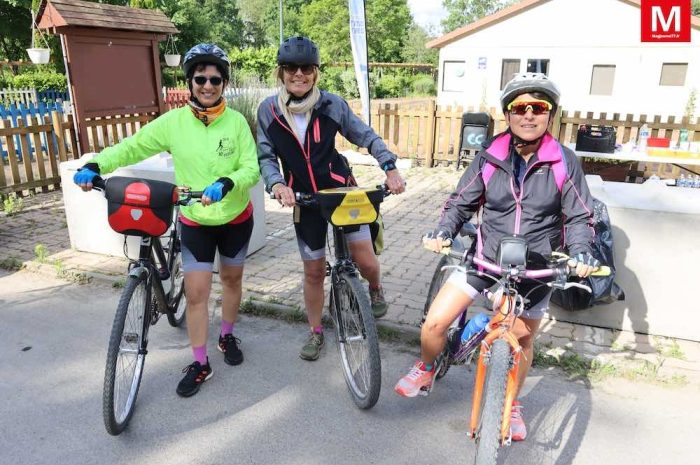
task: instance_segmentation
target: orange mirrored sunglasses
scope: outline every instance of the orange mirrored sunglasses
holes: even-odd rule
[[[535,115],[541,115],[549,112],[552,108],[552,106],[549,102],[541,100],[535,101],[516,101],[512,102],[507,106],[507,110],[512,114],[521,115],[521,116],[526,114],[529,109]]]

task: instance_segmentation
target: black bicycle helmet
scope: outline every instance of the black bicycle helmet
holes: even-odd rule
[[[229,80],[230,72],[230,61],[225,53],[221,48],[214,44],[206,43],[202,43],[194,46],[185,54],[183,64],[183,70],[186,78],[190,78],[190,72],[194,65],[201,63],[210,63],[218,66],[225,80]]]
[[[306,37],[297,36],[286,39],[280,46],[278,50],[277,59],[278,65],[287,64],[306,65],[310,65],[320,66],[320,58],[318,48],[313,41]]]
[[[518,96],[525,93],[540,92],[546,95],[551,99],[551,103],[557,108],[560,98],[560,90],[544,73],[521,73],[515,75],[505,86],[502,92],[500,99],[501,106],[505,114],[507,106]]]

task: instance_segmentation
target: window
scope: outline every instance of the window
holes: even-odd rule
[[[502,90],[508,82],[512,79],[514,74],[519,73],[520,69],[520,59],[503,59],[502,64],[502,70],[501,85],[500,89]]]
[[[443,64],[443,83],[442,90],[445,91],[460,92],[464,90],[463,80],[465,73],[465,61],[445,61]]]
[[[664,86],[684,86],[688,64],[686,63],[663,63],[661,71],[660,81],[659,85]]]
[[[612,95],[615,71],[615,65],[593,65],[590,92],[591,95]]]
[[[528,59],[527,64],[527,72],[536,73],[542,73],[548,76],[549,59]]]

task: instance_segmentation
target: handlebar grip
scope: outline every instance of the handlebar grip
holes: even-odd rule
[[[193,191],[188,194],[190,198],[199,199],[201,199],[203,195],[203,191]]]
[[[612,273],[610,267],[606,266],[600,266],[597,270],[590,275],[591,276],[608,276]]]
[[[93,178],[92,182],[93,188],[99,190],[104,191],[106,188],[106,184],[105,180],[101,177],[97,176]]]

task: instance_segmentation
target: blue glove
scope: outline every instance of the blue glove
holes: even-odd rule
[[[79,185],[92,183],[95,177],[100,175],[89,168],[82,167],[74,176],[73,180],[75,184]]]
[[[217,181],[205,188],[203,195],[210,198],[212,202],[216,202],[221,201],[224,195],[224,183]]]

